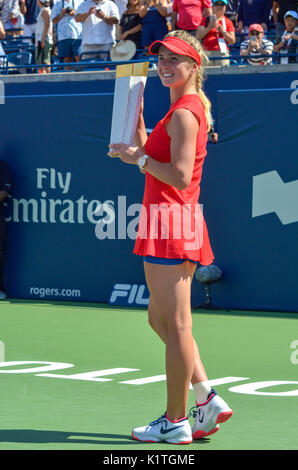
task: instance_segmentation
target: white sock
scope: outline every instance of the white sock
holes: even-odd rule
[[[209,383],[208,379],[207,381],[199,382],[195,384],[192,385],[195,395],[196,401],[198,404],[203,403],[207,401],[208,394],[211,392],[211,388],[209,384]]]

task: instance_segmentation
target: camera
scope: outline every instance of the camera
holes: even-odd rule
[[[206,17],[206,21],[205,26],[207,27],[210,22],[211,20],[211,22],[215,22],[216,20],[216,15],[212,15],[214,14],[211,15]]]
[[[68,5],[65,9],[65,13],[68,14],[72,11],[72,8],[69,6]]]

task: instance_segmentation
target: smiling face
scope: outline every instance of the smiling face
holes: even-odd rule
[[[284,20],[285,25],[287,30],[291,32],[294,31],[295,28],[297,23],[296,19],[291,16],[287,16]]]
[[[197,68],[196,64],[191,62],[188,57],[178,54],[172,52],[164,46],[161,46],[158,53],[158,70],[159,76],[164,86],[173,88],[184,87],[191,87],[194,83],[194,76]]]

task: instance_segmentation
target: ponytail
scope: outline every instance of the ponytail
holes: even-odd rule
[[[209,132],[212,126],[211,106],[211,102],[210,101],[207,97],[202,88],[197,89],[198,95],[202,102],[204,107],[206,120],[207,124],[207,132]]]

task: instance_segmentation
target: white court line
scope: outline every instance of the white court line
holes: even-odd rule
[[[0,340],[0,362],[4,362],[5,360],[5,347],[4,342]]]

